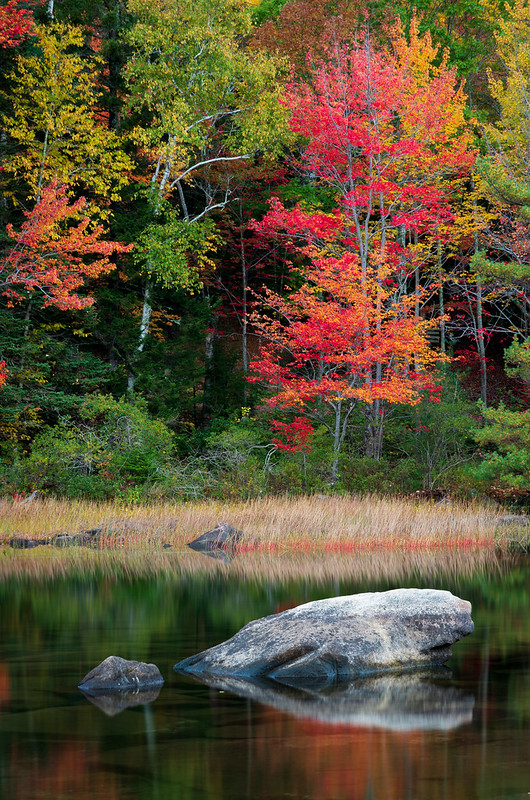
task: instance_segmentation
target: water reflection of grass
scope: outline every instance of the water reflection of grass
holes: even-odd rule
[[[272,578],[307,577],[323,580],[338,576],[352,578],[369,573],[381,578],[422,570],[458,573],[473,571],[495,560],[494,549],[507,543],[497,527],[499,515],[479,505],[438,504],[400,499],[313,496],[298,498],[269,498],[234,504],[213,502],[126,507],[110,503],[71,502],[47,499],[24,504],[4,500],[0,502],[0,543],[12,537],[45,538],[59,532],[73,534],[95,527],[102,528],[97,549],[41,547],[26,551],[14,551],[7,546],[0,547],[0,576],[19,575],[38,578],[75,572],[132,575],[137,576],[170,573],[215,572],[222,568],[249,578],[258,574]],[[185,544],[222,520],[245,533],[244,537],[232,561],[225,564],[186,549]],[[164,551],[163,544],[173,546]]]
[[[166,551],[114,548],[100,551],[81,548],[62,550],[47,548],[25,551],[0,550],[0,578],[17,577],[33,580],[46,580],[70,575],[144,578],[168,575],[188,575],[201,574],[214,576],[222,573],[246,580],[280,581],[306,579],[320,583],[336,580],[370,580],[377,582],[410,578],[416,575],[430,575],[432,580],[467,577],[493,571],[499,563],[494,550],[490,549],[421,551],[412,553],[398,550],[341,554],[323,552],[303,553],[291,550],[280,553],[249,553],[235,554],[231,560],[225,563],[181,547]]]

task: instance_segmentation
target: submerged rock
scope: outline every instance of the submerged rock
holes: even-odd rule
[[[180,662],[174,666],[177,671],[206,676],[255,678],[266,677],[282,683],[296,685],[301,682],[317,685],[326,685],[375,672],[441,665],[450,657],[452,644],[473,631],[470,603],[442,590],[398,589],[380,593],[366,593],[311,602],[283,612],[250,622],[229,640]]]
[[[188,544],[189,547],[197,551],[206,551],[218,549],[229,549],[235,547],[241,539],[243,532],[235,529],[227,523],[219,522],[214,529],[206,532],[199,537]]]
[[[329,724],[364,726],[399,731],[424,730],[450,730],[472,721],[475,700],[473,695],[450,685],[440,685],[434,682],[451,678],[451,672],[446,668],[437,668],[436,671],[378,675],[341,683],[321,691],[300,687],[286,686],[269,679],[213,678],[201,674],[200,679],[213,688],[223,691],[229,691],[241,697],[270,706],[296,717],[316,720]]]
[[[51,543],[57,547],[87,546],[97,544],[100,536],[102,532],[102,528],[95,528],[76,534],[71,535],[67,534],[58,534],[53,537]]]
[[[31,549],[43,545],[49,544],[49,539],[32,539],[20,537],[14,537],[8,541],[8,545],[14,549]]]
[[[145,689],[163,685],[164,680],[157,666],[151,663],[140,662],[132,660],[126,660],[117,656],[110,656],[86,674],[78,686],[84,693],[97,694],[135,689]]]
[[[510,514],[502,516],[498,520],[498,524],[501,526],[507,526],[526,527],[530,525],[530,517],[524,514]]]

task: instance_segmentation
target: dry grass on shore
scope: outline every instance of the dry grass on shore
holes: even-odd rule
[[[502,535],[498,526],[500,514],[478,504],[441,504],[397,498],[325,496],[308,496],[297,498],[273,497],[236,503],[225,503],[209,501],[182,504],[170,503],[148,506],[124,506],[119,504],[44,499],[25,504],[9,500],[0,501],[0,543],[14,537],[45,538],[58,533],[74,534],[93,528],[102,528],[105,546],[157,549],[165,543],[180,548],[222,520],[245,533],[242,550],[259,550],[336,551],[384,549],[408,550],[442,548],[491,548],[502,545]]]
[[[125,506],[117,504],[45,499],[26,504],[0,500],[0,579],[22,578],[34,581],[60,578],[69,575],[137,578],[227,574],[243,581],[306,579],[318,582],[333,580],[401,580],[417,575],[454,577],[499,568],[498,549],[508,551],[509,529],[498,526],[501,514],[478,504],[436,504],[426,501],[364,497],[313,496],[297,498],[268,498],[237,503],[206,502],[149,506]],[[223,520],[245,533],[237,552],[205,554],[188,549],[186,544]],[[41,547],[18,550],[7,545],[12,537],[46,539],[58,533],[76,534],[93,528],[102,528],[97,547]]]

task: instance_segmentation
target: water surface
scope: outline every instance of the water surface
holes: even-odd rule
[[[182,568],[184,554],[173,553],[169,568],[141,578],[136,570],[54,575],[6,572],[0,586],[0,795],[7,800],[76,798],[203,800],[309,798],[316,800],[523,800],[530,791],[530,571],[528,559],[466,561],[464,554],[393,564],[385,553],[366,562],[325,561],[288,563],[287,557],[258,562],[250,569],[244,553],[229,565],[195,554],[197,569]],[[363,591],[379,591],[402,586],[445,588],[472,602],[475,633],[454,646],[448,672],[435,676],[371,679],[314,696],[307,692],[232,685],[209,687],[172,671],[176,661],[230,637],[249,620],[311,600]],[[111,654],[157,663],[166,681],[158,696],[148,704],[97,707],[75,688],[87,671]]]

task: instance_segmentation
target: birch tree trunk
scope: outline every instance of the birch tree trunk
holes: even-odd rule
[[[476,283],[477,326],[477,348],[480,366],[480,387],[481,399],[485,406],[487,406],[487,365],[486,360],[483,315],[483,288],[481,280],[477,276]]]
[[[135,363],[138,357],[143,351],[149,331],[150,322],[152,311],[151,298],[151,294],[153,286],[152,280],[148,279],[145,284],[144,288],[142,314],[137,345],[134,351],[133,356],[129,365],[127,388],[128,393],[134,392],[136,380],[135,367]]]
[[[341,401],[338,401],[335,407],[335,424],[333,434],[333,453],[331,469],[331,481],[332,485],[335,485],[338,479],[339,456],[341,445],[341,411],[342,405]]]
[[[203,400],[202,423],[203,427],[207,428],[211,419],[211,405],[213,381],[214,361],[214,349],[217,333],[218,315],[212,311],[205,339],[205,366],[203,388]]]
[[[439,287],[439,312],[441,320],[440,325],[440,348],[442,353],[446,354],[446,335],[445,322],[443,318],[445,312],[444,299],[442,275],[442,247],[440,242],[438,242],[438,272],[440,284]]]

